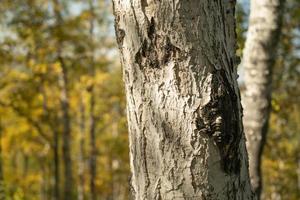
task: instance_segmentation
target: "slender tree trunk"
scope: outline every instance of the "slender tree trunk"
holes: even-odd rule
[[[28,173],[28,166],[29,162],[28,164],[29,158],[29,157],[26,153],[22,153],[23,158],[22,161],[22,177],[27,177]]]
[[[95,187],[96,171],[96,161],[97,152],[96,143],[95,126],[96,128],[95,119],[95,104],[94,87],[93,85],[91,90],[90,97],[90,121],[90,127],[89,131],[90,135],[90,160],[89,164],[90,174],[90,184],[91,200],[96,200],[96,191]]]
[[[249,155],[249,163],[251,183],[254,191],[259,199],[262,189],[261,160],[264,146],[266,141],[266,137],[271,106],[271,93],[272,71],[276,56],[276,50],[279,39],[284,4],[284,0],[251,0],[251,7],[248,33],[244,53],[243,64],[245,76],[245,88],[243,95],[244,118],[243,119],[247,141],[247,148]]]
[[[248,161],[242,124],[240,97],[238,88],[236,67],[238,59],[235,54],[236,48],[235,17],[235,1],[187,0],[142,1],[136,0],[114,0],[114,9],[117,40],[120,49],[127,100],[127,104],[132,178],[131,182],[134,199],[138,200],[201,199],[253,199],[248,172]]]
[[[71,129],[70,125],[69,106],[68,88],[67,70],[65,64],[64,65],[62,60],[61,62],[62,68],[62,73],[61,71],[60,77],[61,97],[60,96],[62,114],[63,134],[62,140],[63,142],[62,153],[63,151],[64,172],[65,181],[64,182],[64,199],[67,200],[72,199],[73,195],[73,183],[72,168],[71,151],[71,147],[70,143],[71,139]]]
[[[96,144],[96,137],[95,133],[96,129],[95,108],[95,91],[94,87],[95,75],[94,51],[94,47],[92,45],[91,49],[91,53],[89,71],[90,76],[92,80],[92,84],[89,89],[90,95],[90,114],[89,119],[90,125],[89,129],[90,137],[90,160],[89,164],[90,174],[90,199],[92,200],[96,200],[96,190],[95,186],[96,174],[97,151]],[[94,38],[94,23],[95,17],[94,4],[93,0],[89,0],[90,10],[92,17],[90,21],[90,39],[93,40]]]
[[[71,144],[71,128],[70,123],[69,106],[68,83],[68,77],[67,66],[63,57],[62,56],[62,42],[58,38],[57,45],[58,56],[57,58],[61,66],[61,72],[59,75],[59,83],[61,90],[61,94],[60,98],[62,114],[63,133],[62,139],[63,147],[62,147],[64,167],[64,194],[63,198],[66,200],[73,199],[74,185],[72,171],[71,147],[70,142]],[[54,12],[56,19],[57,24],[57,28],[60,29],[64,22],[61,12],[62,6],[59,0],[52,0],[53,2]]]
[[[84,200],[85,198],[84,188],[85,182],[84,172],[85,166],[84,152],[85,136],[85,113],[85,108],[83,100],[83,98],[81,95],[80,108],[80,133],[79,146],[79,150],[78,173],[79,178],[78,189],[78,200]]]
[[[46,164],[44,163],[40,160],[41,168],[41,174],[43,178],[41,179],[40,184],[40,199],[42,200],[46,200],[48,199],[47,190],[47,180],[48,176],[47,178],[46,168]]]
[[[4,200],[6,199],[5,190],[4,178],[3,173],[3,165],[2,150],[2,123],[0,119],[0,200]]]
[[[297,159],[297,181],[298,179],[297,183],[298,191],[300,191],[300,155]]]
[[[59,156],[59,138],[58,131],[56,130],[54,130],[54,142],[53,146],[54,164],[54,199],[56,200],[60,200],[60,169],[59,165],[60,161]]]
[[[51,118],[48,106],[48,103],[47,96],[43,87],[42,86],[41,91],[43,98],[43,109],[44,115],[47,121],[46,123],[48,123],[52,132],[53,136],[53,144],[52,142],[51,147],[53,154],[53,161],[54,159],[53,168],[54,179],[53,194],[53,199],[56,200],[60,200],[60,178],[59,161],[60,163],[59,154],[59,133],[57,127],[57,118]]]

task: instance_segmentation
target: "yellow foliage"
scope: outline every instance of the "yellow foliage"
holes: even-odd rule
[[[59,62],[56,62],[50,65],[50,70],[53,72],[51,73],[57,74],[61,73],[62,70],[61,65]]]

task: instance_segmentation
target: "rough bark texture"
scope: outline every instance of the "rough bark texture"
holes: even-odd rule
[[[236,67],[238,60],[235,54],[236,46],[235,21],[235,1],[229,0],[220,0],[216,1],[206,0],[166,0],[162,1],[154,0],[114,0],[114,9],[117,40],[120,49],[127,100],[128,124],[129,128],[131,165],[132,176],[131,181],[133,198],[137,200],[206,199],[253,199],[248,172],[248,161],[242,124],[240,97],[236,79],[237,79]]]
[[[245,46],[243,62],[245,77],[245,90],[243,93],[242,103],[244,108],[244,117],[243,119],[247,141],[247,149],[249,154],[250,176],[253,189],[259,198],[262,189],[261,160],[264,144],[265,144],[271,105],[271,92],[272,68],[274,64],[276,53],[276,49],[279,39],[284,0],[252,0],[247,39]]]

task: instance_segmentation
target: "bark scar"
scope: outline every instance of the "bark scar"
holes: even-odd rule
[[[218,147],[221,158],[221,165],[224,171],[229,174],[233,173],[238,174],[240,169],[239,144],[241,137],[241,133],[239,125],[238,114],[237,101],[237,97],[233,89],[227,79],[224,68],[213,73],[212,85],[211,98],[210,102],[204,106],[197,109],[196,114],[196,121],[197,131],[199,135],[208,135],[214,142]]]

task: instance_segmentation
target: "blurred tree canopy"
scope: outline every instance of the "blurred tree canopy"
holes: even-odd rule
[[[61,74],[65,72],[68,83],[65,88],[69,99],[70,139],[72,170],[72,175],[76,185],[82,185],[85,198],[89,197],[90,188],[89,184],[90,174],[89,170],[91,139],[88,133],[90,125],[90,111],[95,114],[95,134],[97,170],[95,180],[95,185],[98,198],[105,199],[126,199],[128,191],[128,144],[125,114],[125,103],[121,78],[121,72],[115,49],[115,41],[111,25],[110,4],[105,1],[91,1],[69,0],[57,1],[53,0],[3,0],[0,6],[1,33],[0,46],[0,106],[4,181],[6,194],[8,199],[50,199],[54,194],[55,183],[54,176],[54,154],[52,150],[58,144],[58,171],[60,196],[63,196],[63,182],[65,177],[63,173],[64,165],[62,154],[63,144],[64,114],[60,104],[62,91],[61,80]],[[80,164],[77,159],[82,155],[84,181],[80,179],[78,173]],[[95,105],[91,111],[90,98],[94,95]],[[72,191],[75,197],[78,190],[74,187]],[[57,20],[56,11],[60,14],[61,19]],[[93,12],[89,9],[92,2]],[[92,95],[90,87],[94,87]],[[89,72],[92,67],[94,72]],[[57,141],[54,134],[58,136]]]
[[[0,6],[0,130],[2,149],[2,167],[0,171],[3,175],[3,182],[6,199],[15,200],[54,199],[57,185],[61,198],[63,194],[64,180],[63,143],[64,115],[61,105],[62,92],[61,77],[64,72],[69,83],[65,87],[69,102],[70,138],[72,173],[75,185],[72,192],[75,197],[82,193],[85,200],[90,197],[90,183],[91,175],[89,168],[91,157],[91,138],[89,132],[92,112],[95,117],[96,170],[95,185],[97,198],[111,200],[128,199],[128,185],[129,170],[128,145],[125,111],[125,102],[119,61],[116,54],[116,47],[112,23],[111,6],[109,1],[89,0],[2,0]],[[264,185],[264,199],[288,199],[295,200],[300,198],[300,90],[300,32],[299,28],[300,4],[299,0],[288,0],[283,27],[283,33],[280,43],[279,55],[274,72],[272,110],[269,135],[263,161]],[[237,10],[239,49],[237,53],[241,56],[245,36],[247,20],[247,13],[240,4]],[[91,105],[91,98],[95,98],[95,105]],[[60,21],[56,15],[57,10],[60,14]],[[55,177],[59,178],[59,182],[55,182]],[[94,8],[91,13],[91,2]]]
[[[300,111],[300,29],[300,2],[296,0],[287,0],[286,9],[283,24],[283,31],[280,43],[278,60],[274,70],[273,85],[272,112],[270,124],[270,131],[268,137],[263,163],[264,172],[265,176],[264,181],[264,193],[266,199],[300,199]]]

